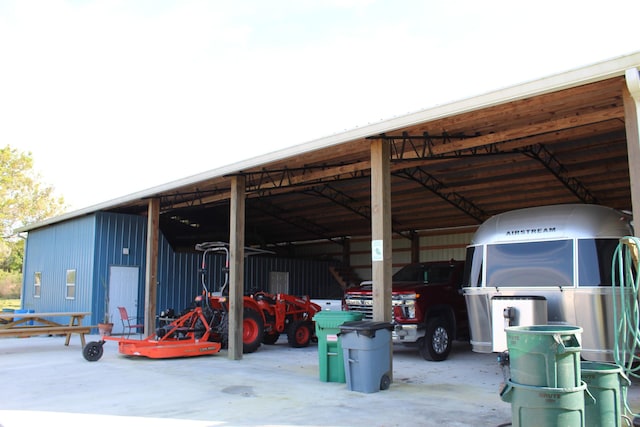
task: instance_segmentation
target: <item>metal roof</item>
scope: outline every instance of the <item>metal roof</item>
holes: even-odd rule
[[[494,214],[517,208],[560,203],[592,203],[631,211],[631,201],[623,100],[625,70],[640,66],[639,52],[559,74],[372,124],[201,173],[23,227],[19,231],[28,231],[102,210],[145,215],[149,198],[160,198],[160,229],[175,247],[192,248],[197,241],[228,240],[230,176],[240,174],[246,176],[246,241],[247,245],[280,244],[311,240],[370,235],[370,141],[375,138],[386,138],[391,146],[392,229],[398,234],[408,236],[418,230],[476,225]]]

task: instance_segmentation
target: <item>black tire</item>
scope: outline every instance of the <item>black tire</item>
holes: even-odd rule
[[[102,357],[103,353],[103,347],[104,341],[99,342],[93,341],[85,345],[82,352],[84,358],[88,361],[93,362],[98,360]]]
[[[381,378],[380,385],[380,390],[387,390],[389,387],[391,383],[391,380],[388,374],[383,374]]]
[[[245,308],[243,318],[243,353],[251,353],[257,350],[263,341],[264,329],[264,321],[261,314],[250,308]]]
[[[426,333],[419,346],[420,355],[426,360],[433,361],[442,361],[447,358],[451,350],[452,342],[451,327],[448,322],[440,318],[435,318],[428,321],[426,328]]]
[[[312,332],[310,322],[306,321],[295,321],[291,323],[287,331],[288,342],[290,347],[297,348],[302,348],[308,346],[312,336]]]
[[[264,334],[263,341],[263,343],[267,345],[271,345],[275,344],[278,341],[280,334],[277,332],[269,334]]]

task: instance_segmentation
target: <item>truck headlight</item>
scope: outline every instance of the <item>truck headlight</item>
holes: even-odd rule
[[[416,317],[415,304],[417,298],[417,294],[413,293],[409,294],[399,294],[393,295],[392,302],[393,307],[399,307],[403,318],[408,319],[413,319]]]

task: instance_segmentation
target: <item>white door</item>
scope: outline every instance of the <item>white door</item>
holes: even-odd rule
[[[114,323],[113,334],[121,334],[124,332],[118,308],[119,306],[126,307],[129,317],[133,317],[137,316],[138,302],[139,274],[139,267],[111,266],[109,278],[109,309],[112,321]]]

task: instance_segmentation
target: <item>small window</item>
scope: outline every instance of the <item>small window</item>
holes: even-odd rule
[[[34,275],[34,280],[33,285],[34,283],[33,294],[34,298],[40,298],[41,294],[41,272],[35,272]]]
[[[619,242],[619,239],[580,239],[578,242],[578,250],[579,286],[612,286],[612,264],[615,252]],[[615,279],[617,284],[621,283],[616,270]]]
[[[67,270],[66,275],[66,299],[75,299],[76,277],[76,270]]]

